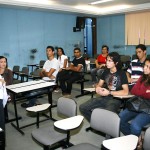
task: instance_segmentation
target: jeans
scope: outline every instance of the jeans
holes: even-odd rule
[[[5,120],[4,117],[5,119],[4,114],[3,101],[4,100],[0,99],[0,128],[2,128],[5,132]]]
[[[63,71],[59,77],[59,81],[62,92],[62,93],[66,93],[71,94],[72,86],[72,84],[76,81],[81,79],[82,78],[81,74],[77,72]]]
[[[92,80],[93,83],[97,83],[100,79],[102,72],[103,74],[104,69],[99,69],[95,68],[91,70],[91,74]]]
[[[105,96],[107,97],[103,97],[92,99],[82,104],[81,104],[79,108],[83,116],[90,122],[91,114],[93,109],[97,108],[101,108],[106,109],[112,111],[116,113],[118,113],[119,107],[120,109],[121,101],[116,99],[115,99],[111,96]]]
[[[121,121],[120,126],[121,132],[125,135],[134,134],[132,135],[140,136],[142,128],[146,125],[150,123],[150,115],[143,112],[139,113],[138,112],[130,111],[127,109],[126,109],[119,114]],[[131,121],[130,123],[128,122]]]

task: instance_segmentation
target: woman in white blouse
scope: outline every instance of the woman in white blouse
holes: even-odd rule
[[[62,69],[68,67],[68,58],[65,54],[63,48],[59,47],[57,50],[57,58],[59,62],[59,66],[60,70],[58,71],[62,71]]]
[[[57,58],[59,62],[59,73],[58,71],[56,82],[57,84],[55,92],[58,92],[59,91],[58,84],[58,80],[59,76],[63,73],[63,68],[64,70],[67,66],[68,68],[68,58],[65,54],[63,48],[59,47],[57,49]]]

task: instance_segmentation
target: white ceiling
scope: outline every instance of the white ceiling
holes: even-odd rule
[[[104,15],[120,13],[126,13],[134,11],[137,11],[150,10],[150,0],[115,0],[99,4],[95,5],[88,4],[97,0],[0,0],[0,6],[5,7],[11,7],[29,9],[37,9],[56,12],[57,11],[73,13],[85,15],[99,16]]]

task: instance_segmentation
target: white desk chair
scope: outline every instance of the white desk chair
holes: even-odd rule
[[[70,146],[69,140],[70,138],[70,130],[77,128],[82,123],[83,119],[83,117],[81,116],[76,116],[77,112],[77,106],[76,102],[72,99],[67,98],[63,97],[62,97],[58,99],[57,106],[57,111],[58,113],[66,116],[71,118],[69,118],[58,121],[57,120],[54,124],[54,126],[50,126],[42,128],[37,129],[33,131],[32,130],[32,135],[35,140],[42,145],[43,145],[43,149],[46,150],[60,146],[60,145],[67,146],[67,147]]]
[[[104,147],[110,150],[132,150],[136,149],[138,141],[138,137],[134,135],[126,135],[128,136],[124,136],[116,138],[105,140],[104,140],[102,144],[103,144]]]
[[[50,107],[50,104],[46,103],[46,104],[39,105],[26,108],[26,109],[28,112],[32,112],[36,113],[37,122],[36,123],[38,129],[39,127],[39,114],[46,110]]]
[[[98,109],[94,109],[92,113],[91,118],[90,124],[91,128],[97,131],[99,131],[109,135],[112,137],[119,137],[120,129],[119,131],[120,123],[120,119],[118,115],[113,112],[112,112],[104,109],[96,108]],[[91,144],[87,143],[81,143],[83,144],[79,144],[67,149],[68,150],[100,150],[100,148]]]
[[[150,126],[145,132],[143,146],[144,150],[149,150],[150,148]]]

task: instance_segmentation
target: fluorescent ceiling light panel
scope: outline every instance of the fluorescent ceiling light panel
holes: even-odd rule
[[[91,6],[87,5],[89,6],[85,5],[77,5],[79,6],[74,6],[75,9],[85,10],[97,13],[98,11],[99,13],[99,8],[98,8]]]
[[[119,6],[114,6],[100,9],[99,12],[100,13],[105,13],[113,11],[118,11],[130,8],[132,6],[128,5],[117,5]]]
[[[14,0],[20,2],[31,3],[42,4],[46,4],[47,5],[52,4],[52,2],[48,0]]]
[[[94,5],[107,2],[112,1],[114,0],[98,0],[100,1],[96,1],[88,4]]]

